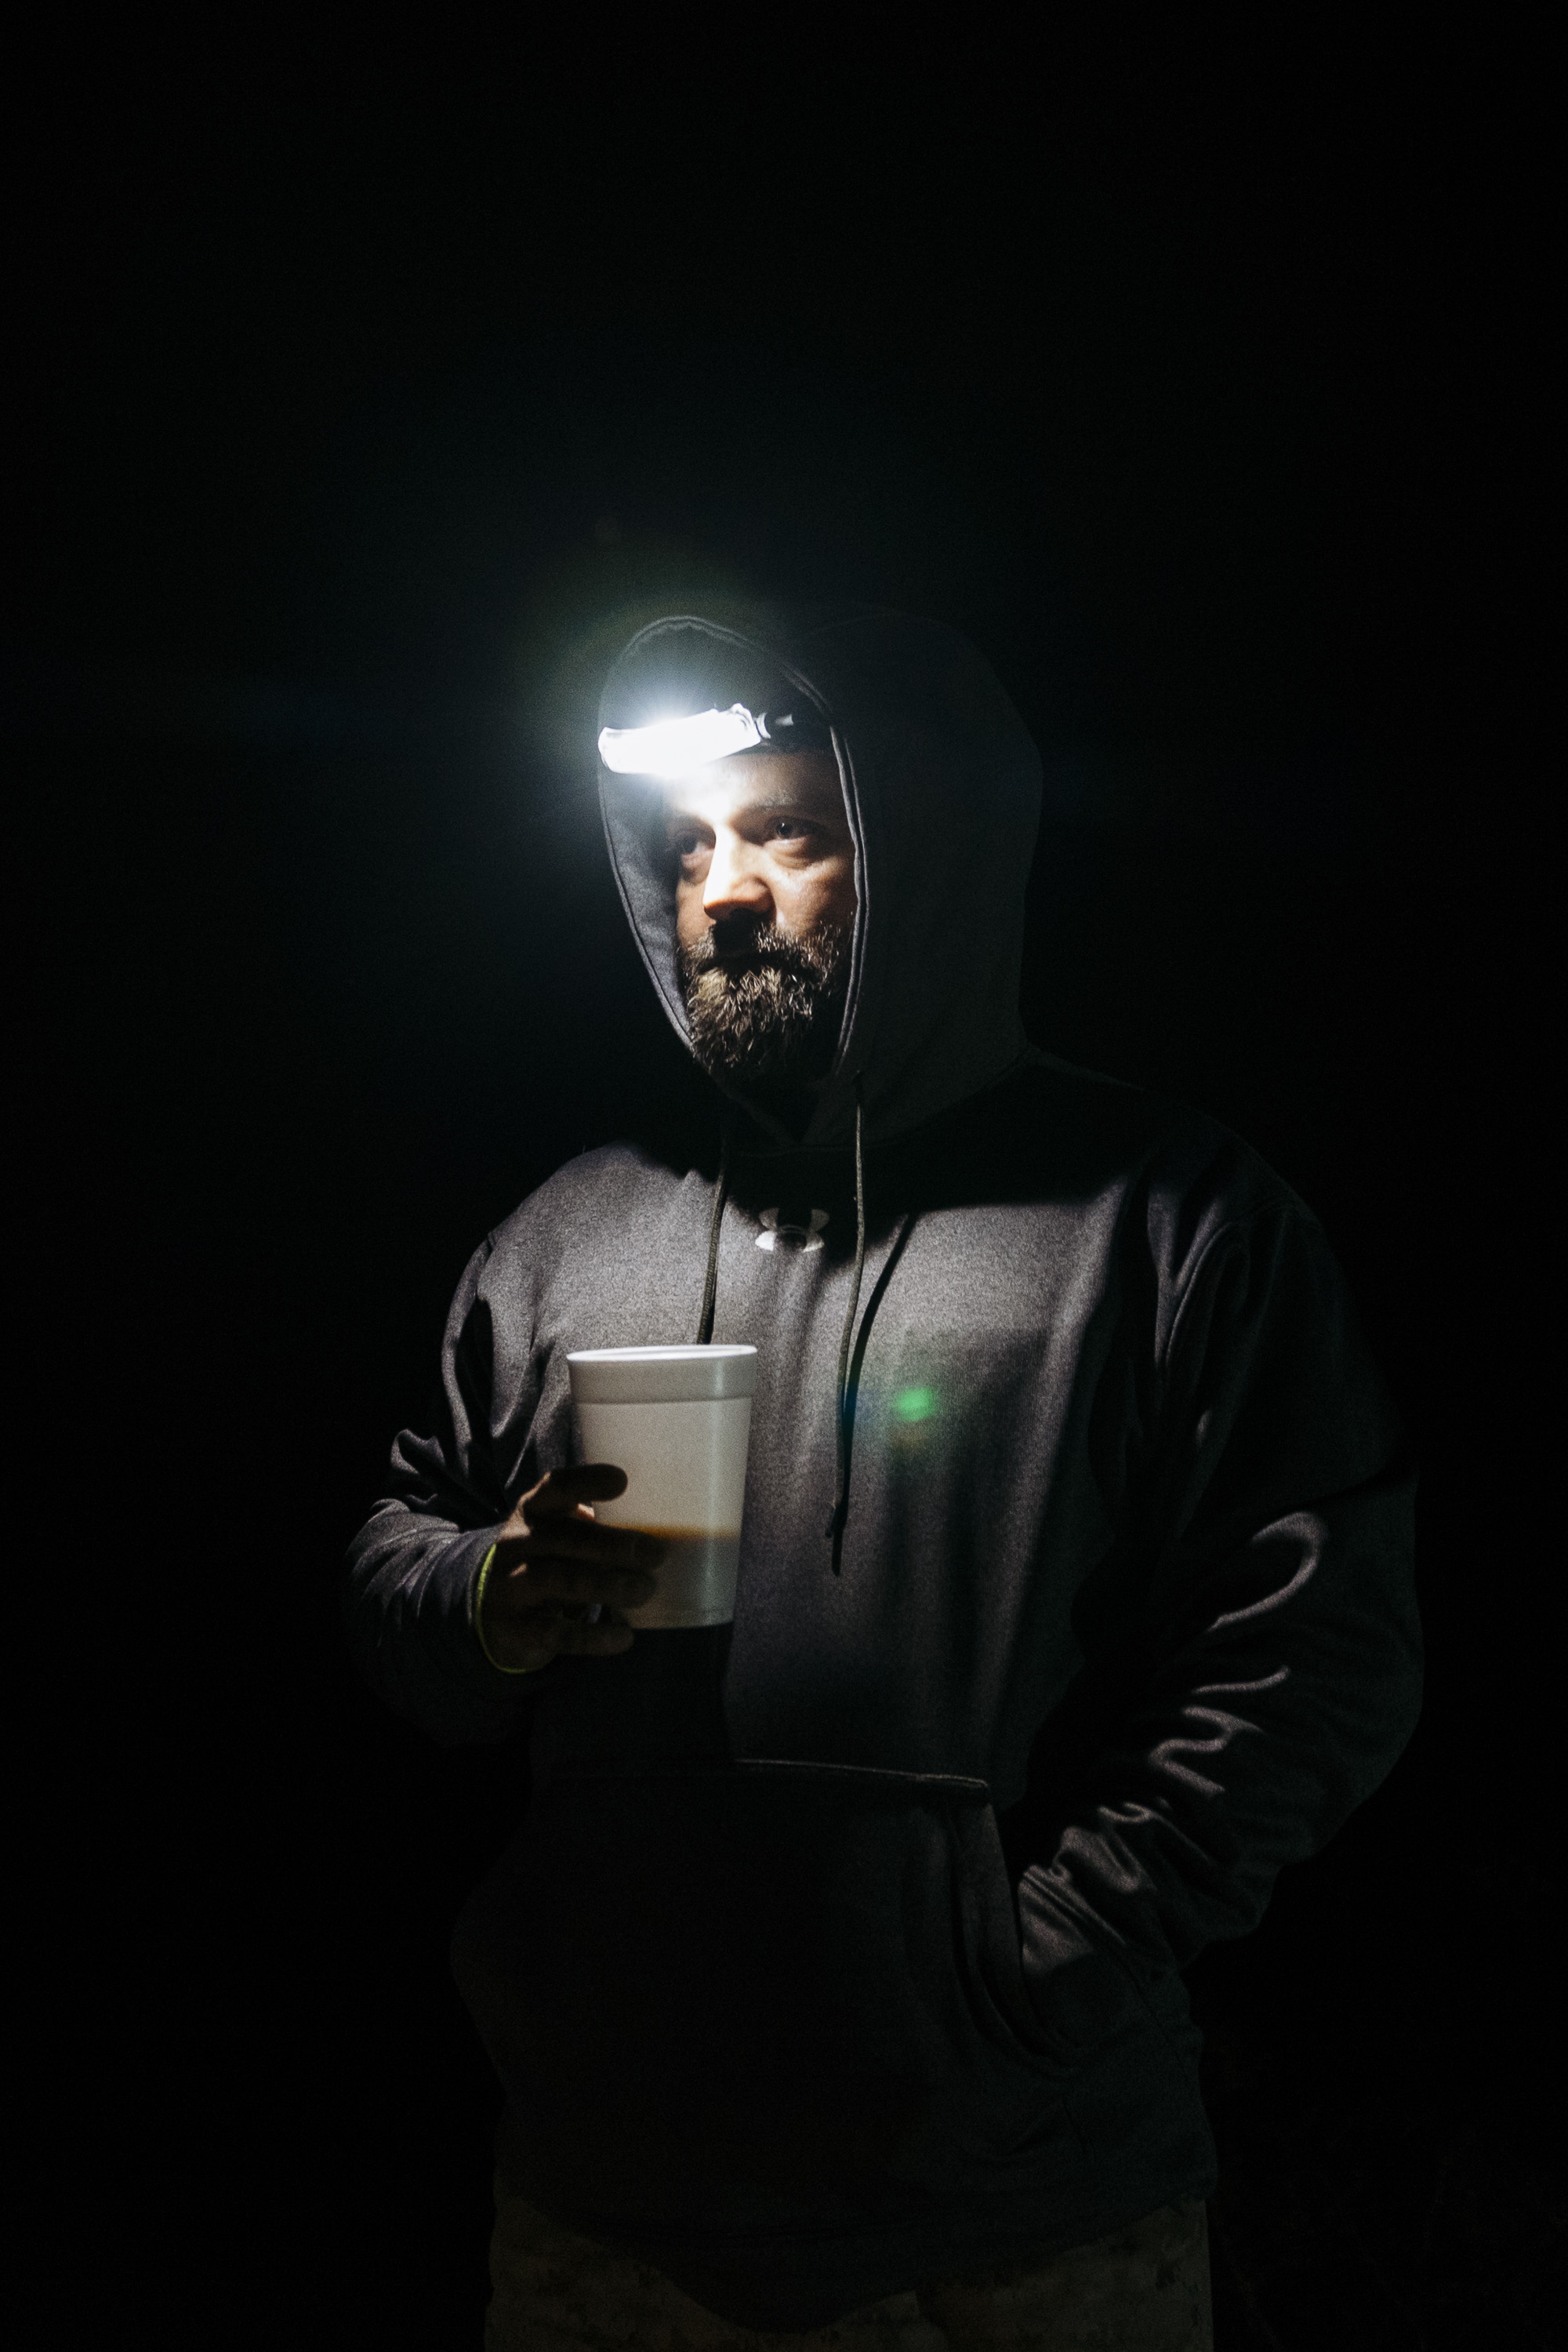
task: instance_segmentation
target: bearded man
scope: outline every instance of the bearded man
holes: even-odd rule
[[[987,666],[951,630],[883,612],[676,615],[640,632],[616,664],[601,703],[601,793],[611,859],[645,964],[679,1034],[714,1082],[712,1122],[679,1150],[630,1139],[564,1166],[477,1252],[453,1303],[437,1423],[396,1440],[391,1489],[353,1549],[349,1623],[366,1673],[390,1702],[444,1741],[528,1741],[533,1790],[517,1835],[458,1924],[455,1972],[503,2087],[489,2348],[1039,2347],[1191,2352],[1212,2342],[1204,2210],[1215,2171],[1182,1971],[1207,1942],[1254,1927],[1282,1865],[1316,1851],[1387,1773],[1416,1719],[1421,1654],[1411,1579],[1412,1465],[1330,1250],[1312,1213],[1242,1141],[1202,1115],[1039,1052],[1016,1013],[1025,887],[1038,816],[1038,757]],[[754,1344],[758,1372],[733,1623],[635,1633],[625,1618],[657,1589],[658,1543],[592,1516],[626,1481],[575,1448],[567,1352],[696,1340]]]

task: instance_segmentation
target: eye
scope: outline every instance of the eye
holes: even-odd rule
[[[779,816],[773,820],[771,830],[774,837],[785,840],[795,840],[807,838],[815,829],[806,820],[791,816]]]

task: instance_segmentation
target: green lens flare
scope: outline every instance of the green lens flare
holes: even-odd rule
[[[936,1391],[931,1387],[908,1387],[895,1394],[891,1403],[892,1417],[898,1422],[908,1424],[921,1423],[934,1416],[938,1402]]]

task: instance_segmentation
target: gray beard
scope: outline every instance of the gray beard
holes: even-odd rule
[[[800,1089],[827,1076],[837,1044],[847,999],[852,930],[849,925],[822,924],[800,937],[785,937],[774,926],[734,916],[716,924],[694,948],[678,947],[677,961],[694,1052],[704,1069],[722,1083],[766,1096]],[[719,957],[746,959],[741,963],[721,964]]]

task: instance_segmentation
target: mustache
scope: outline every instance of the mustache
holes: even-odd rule
[[[706,972],[738,964],[752,968],[773,967],[821,977],[836,968],[847,944],[841,926],[822,925],[802,935],[786,935],[773,922],[760,918],[733,916],[719,919],[700,940],[679,950],[679,960],[684,974],[692,981]]]
[[[721,963],[741,962],[789,964],[795,961],[794,943],[786,940],[772,922],[731,919],[716,924],[687,950],[687,962],[694,972],[710,970]]]

